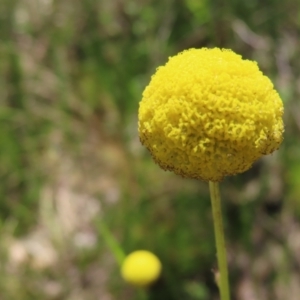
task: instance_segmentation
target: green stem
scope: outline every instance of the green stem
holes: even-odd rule
[[[97,223],[97,226],[99,230],[102,235],[103,239],[105,243],[111,251],[114,257],[120,266],[121,266],[125,258],[125,254],[117,241],[106,225],[105,226],[104,222],[101,221]]]
[[[226,252],[224,232],[223,227],[221,205],[219,187],[218,183],[214,182],[209,182],[209,186],[211,199],[214,227],[216,244],[217,252],[218,265],[220,274],[219,280],[217,280],[221,296],[221,300],[230,300],[229,284],[228,277],[228,273]]]
[[[145,290],[141,288],[141,289],[138,290],[138,294],[139,300],[147,300],[147,295]]]

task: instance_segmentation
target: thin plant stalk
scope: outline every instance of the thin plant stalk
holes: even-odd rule
[[[120,266],[122,266],[122,264],[125,258],[125,254],[123,250],[109,229],[104,222],[100,222],[97,224],[99,230],[102,235],[103,239],[105,243],[111,251],[114,257]]]
[[[220,194],[219,190],[219,186],[217,182],[211,182],[210,180],[209,185],[212,208],[214,226],[216,246],[217,250],[217,256],[219,272],[219,277],[217,281],[221,297],[221,300],[230,300],[230,296],[228,274],[227,260],[226,249],[224,231],[223,226],[222,215]]]

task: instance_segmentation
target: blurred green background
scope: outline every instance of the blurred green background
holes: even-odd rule
[[[137,111],[142,92],[156,68],[177,52],[192,47],[219,47],[230,48],[248,59],[256,60],[264,73],[272,79],[283,100],[285,108],[285,139],[279,151],[260,160],[247,173],[226,179],[221,185],[233,299],[242,300],[279,299],[299,300],[300,291],[300,60],[300,2],[293,0],[237,1],[199,0],[0,0],[0,235],[0,300],[18,300],[47,299],[88,300],[141,299],[141,295],[133,288],[125,284],[120,277],[117,264],[101,234],[101,223],[105,222],[126,253],[138,249],[147,249],[157,253],[163,264],[163,277],[147,293],[147,300],[194,300],[219,299],[214,280],[216,258],[208,188],[206,183],[185,179],[161,170],[152,160],[148,152],[140,145],[137,133]]]

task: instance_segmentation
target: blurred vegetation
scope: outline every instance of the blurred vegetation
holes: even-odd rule
[[[256,60],[264,73],[272,79],[285,104],[285,141],[278,152],[261,160],[249,171],[239,176],[229,178],[221,185],[225,216],[231,283],[234,299],[288,299],[298,299],[300,292],[300,258],[299,254],[300,218],[300,106],[299,102],[300,90],[300,2],[290,0],[285,1],[271,0],[264,1],[178,0],[111,0],[1,0],[0,5],[0,189],[1,274],[0,283],[1,299],[102,299],[141,299],[140,294],[121,280],[117,265],[101,235],[98,222],[105,222],[120,243],[125,252],[144,248],[155,252],[163,262],[163,277],[147,293],[147,299],[193,300],[218,299],[214,278],[216,259],[208,189],[205,183],[180,178],[159,169],[139,143],[137,132],[137,111],[142,92],[156,67],[166,62],[169,56],[189,47],[220,47],[231,48],[245,58]]]

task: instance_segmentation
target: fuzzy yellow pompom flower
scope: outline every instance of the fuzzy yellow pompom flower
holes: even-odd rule
[[[162,268],[160,260],[152,253],[148,251],[144,250],[137,250],[128,255],[125,259],[122,265],[121,272],[123,279],[129,283],[135,286],[140,287],[146,287],[148,286],[159,278]]]
[[[224,176],[240,173],[249,169],[254,162],[263,155],[269,154],[278,148],[282,141],[284,128],[282,119],[283,111],[283,104],[271,81],[259,70],[256,62],[245,60],[230,50],[217,48],[211,49],[204,48],[186,50],[169,59],[165,66],[159,67],[144,91],[143,96],[139,109],[139,133],[141,142],[148,148],[154,159],[163,169],[173,171],[177,174],[187,177],[217,182],[222,180]]]

